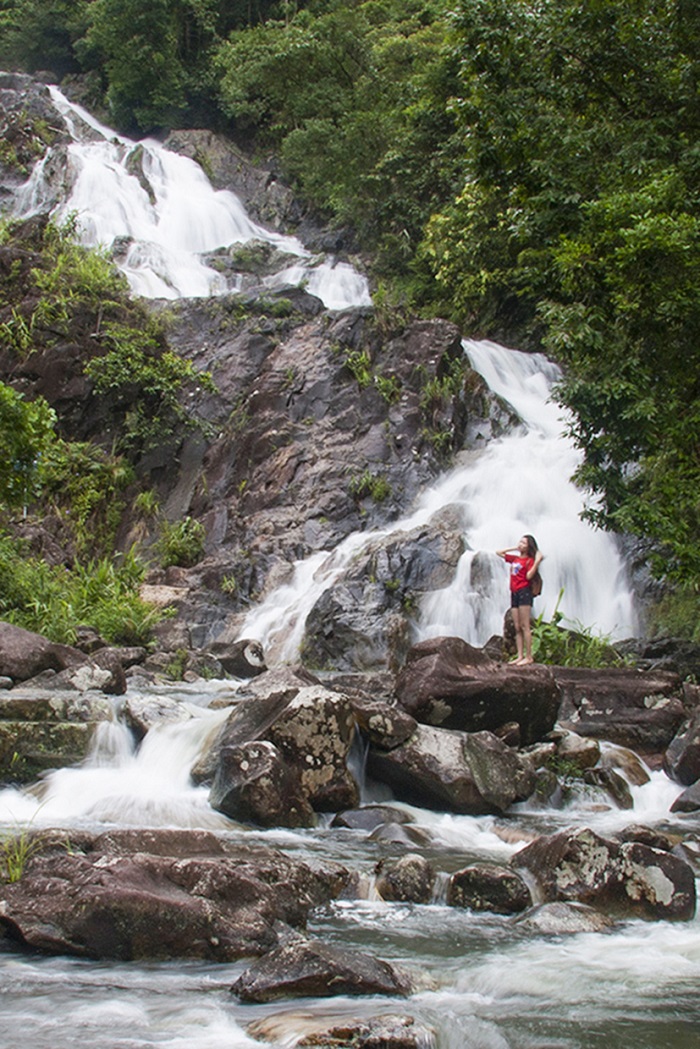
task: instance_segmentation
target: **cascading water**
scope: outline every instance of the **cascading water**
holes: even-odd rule
[[[511,405],[523,421],[517,429],[478,452],[466,455],[464,464],[452,470],[421,496],[413,513],[385,530],[351,535],[331,553],[315,553],[310,559],[296,563],[294,578],[248,614],[239,636],[260,639],[271,663],[297,659],[306,616],[325,589],[333,585],[359,551],[378,538],[422,525],[447,505],[461,511],[466,547],[450,586],[425,596],[415,624],[416,640],[438,635],[457,636],[477,646],[502,630],[504,608],[507,602],[507,572],[494,550],[515,544],[524,532],[535,534],[546,559],[541,566],[546,585],[537,607],[548,618],[557,606],[566,619],[618,639],[633,634],[635,623],[633,603],[624,568],[614,538],[587,525],[580,517],[582,494],[570,481],[579,457],[572,443],[561,436],[564,424],[559,407],[549,398],[560,371],[542,355],[521,353],[489,342],[463,341],[472,366],[484,377],[493,392]]]
[[[133,141],[100,124],[82,107],[69,102],[57,88],[51,87],[51,97],[58,112],[63,116],[74,140],[68,148],[68,162],[65,177],[69,190],[55,200],[56,150],[49,150],[17,197],[15,213],[22,218],[49,207],[59,220],[76,214],[78,235],[85,246],[112,249],[123,246],[123,252],[115,251],[115,260],[126,276],[133,293],[152,298],[207,297],[233,290],[219,272],[207,265],[201,256],[218,249],[255,240],[266,242],[291,259],[289,266],[269,279],[270,287],[304,282],[331,309],[343,309],[352,305],[369,305],[371,301],[366,279],[346,263],[312,257],[297,238],[275,234],[251,220],[234,192],[214,190],[201,167],[192,160],[166,149],[153,139]]]

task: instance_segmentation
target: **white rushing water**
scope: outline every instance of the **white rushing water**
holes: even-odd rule
[[[153,298],[206,297],[231,291],[221,274],[204,262],[201,255],[223,248],[256,240],[265,242],[294,259],[287,268],[268,280],[270,287],[304,284],[332,310],[371,303],[366,279],[348,264],[312,256],[298,239],[273,232],[251,220],[238,197],[230,191],[215,190],[199,164],[167,149],[151,138],[136,142],[103,125],[80,106],[69,102],[57,87],[51,87],[51,97],[58,112],[64,117],[74,140],[68,147],[68,158],[60,200],[56,200],[56,168],[60,151],[51,148],[18,194],[15,211],[21,218],[49,208],[59,221],[75,214],[79,238],[85,246],[110,249],[121,240],[126,252],[115,257],[135,294]]]
[[[534,534],[545,557],[541,570],[546,584],[535,610],[549,619],[557,606],[567,622],[619,639],[634,634],[635,613],[624,565],[614,538],[581,520],[583,494],[570,480],[580,458],[571,441],[562,435],[565,424],[561,410],[551,398],[552,387],[559,377],[559,369],[542,355],[521,353],[487,341],[464,340],[464,348],[473,367],[484,377],[492,391],[515,408],[523,424],[502,438],[491,441],[483,451],[464,455],[464,463],[446,474],[421,496],[413,513],[384,530],[351,535],[333,551],[316,553],[295,565],[293,578],[248,614],[239,636],[261,640],[270,663],[297,660],[306,617],[322,593],[340,579],[345,569],[363,548],[380,537],[409,530],[427,522],[446,505],[461,511],[466,549],[450,586],[425,596],[415,624],[416,641],[433,636],[457,636],[477,646],[501,632],[508,591],[507,569],[494,550],[516,544],[522,533]]]

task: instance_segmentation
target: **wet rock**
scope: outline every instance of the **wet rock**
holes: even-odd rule
[[[591,768],[596,765],[600,757],[601,749],[598,741],[585,738],[573,732],[567,732],[558,742],[556,752],[557,758],[571,766],[579,772]]]
[[[663,751],[668,746],[686,717],[682,699],[682,685],[679,676],[671,672],[642,672],[628,668],[588,669],[555,667],[551,669],[563,697],[559,719],[562,726],[587,737],[604,739],[643,754]]]
[[[226,748],[257,742],[272,743],[281,761],[296,784],[296,789],[288,788],[295,799],[302,797],[317,811],[331,811],[354,806],[359,799],[359,788],[348,768],[348,758],[354,737],[355,725],[351,706],[346,698],[319,685],[301,685],[297,681],[274,692],[249,698],[234,709],[214,744],[217,799],[241,789],[239,754],[230,753],[231,760],[223,758]],[[257,760],[260,772],[263,755],[261,750]],[[229,770],[232,775],[231,783],[226,782]],[[280,770],[274,780],[280,785]],[[269,751],[266,761],[273,760]]]
[[[135,694],[128,695],[123,704],[121,710],[122,718],[132,732],[137,741],[141,741],[152,727],[159,724],[172,724],[190,720],[193,716],[191,710],[184,704],[170,697],[153,693],[143,694]]]
[[[626,748],[613,745],[605,745],[601,751],[601,755],[598,764],[600,768],[620,771],[628,782],[635,786],[642,786],[650,781],[650,776],[645,766],[637,754]]]
[[[307,1047],[316,1046],[322,1049],[405,1049],[433,1049],[436,1045],[436,1034],[433,1029],[411,1016],[392,1014],[382,1015],[364,1020],[345,1018],[318,1017],[307,1013],[278,1013],[274,1016],[257,1020],[248,1026],[247,1032],[251,1037],[281,1044],[293,1036],[297,1046]]]
[[[388,842],[412,848],[417,847],[427,848],[432,842],[431,834],[423,828],[404,823],[386,822],[375,828],[369,835],[370,840],[376,842]]]
[[[526,870],[537,879],[539,890],[545,901],[561,900],[587,903],[615,917],[638,917],[647,919],[690,920],[695,914],[696,892],[694,875],[687,863],[672,854],[635,842],[619,844],[614,841],[602,838],[589,829],[564,831],[554,835],[537,839],[513,857],[512,866],[517,870]]]
[[[371,743],[383,749],[390,750],[406,741],[413,733],[417,726],[416,720],[399,706],[350,695],[349,699],[361,732]]]
[[[554,727],[559,709],[560,696],[550,668],[535,666],[516,668],[495,662],[481,650],[474,648],[458,638],[434,638],[415,645],[409,652],[405,666],[397,678],[396,695],[401,706],[422,723],[471,732],[482,730],[495,730],[507,723],[518,722],[522,745],[526,746],[544,738]]]
[[[222,747],[216,774],[209,795],[211,807],[237,821],[254,823],[262,826],[311,827],[317,822],[314,810],[303,792],[300,781],[285,762],[278,748],[266,740]]]
[[[198,832],[133,832],[101,836],[82,843],[83,852],[61,852],[54,846],[32,856],[19,882],[4,886],[0,926],[11,939],[42,952],[98,959],[143,959],[199,958],[222,962],[264,953],[279,944],[280,930],[288,925],[303,927],[310,909],[338,894],[347,880],[345,868],[330,864],[317,871],[272,849],[242,847]]]
[[[424,856],[414,853],[403,856],[398,859],[380,861],[376,869],[377,876],[376,887],[377,891],[384,900],[398,902],[428,903],[433,899],[436,880],[436,870]]]
[[[590,906],[574,902],[552,902],[535,906],[514,920],[517,927],[530,933],[550,935],[576,934],[586,932],[603,932],[615,925],[613,920]]]
[[[367,765],[369,774],[392,787],[398,799],[432,808],[444,808],[449,811],[474,814],[504,811],[514,800],[528,797],[534,786],[534,774],[519,758],[517,754],[488,732],[470,734],[419,725],[413,736],[405,743],[388,752],[370,748]]]
[[[670,810],[672,812],[695,812],[700,810],[700,780],[684,790],[673,803]]]
[[[232,987],[232,992],[244,1002],[266,1002],[289,997],[324,997],[338,995],[377,995],[406,996],[411,993],[413,985],[410,975],[390,963],[347,948],[297,938],[293,941],[269,952],[242,974]]]
[[[267,669],[262,646],[258,640],[244,639],[229,643],[218,641],[213,642],[208,648],[209,653],[216,658],[225,672],[230,675],[237,678],[249,678],[264,673]]]
[[[619,809],[629,810],[634,807],[634,802],[627,780],[613,769],[589,768],[584,771],[583,778],[584,782],[604,790]]]
[[[24,685],[16,687],[0,697],[0,780],[15,783],[28,783],[34,781],[45,771],[76,764],[88,756],[96,727],[114,718],[111,701],[98,694],[37,690]]]
[[[347,810],[337,813],[331,822],[331,827],[343,828],[356,830],[371,831],[378,827],[388,823],[404,824],[413,822],[412,817],[401,810],[387,805],[368,805],[358,809]]]
[[[689,786],[700,779],[700,710],[689,721],[685,722],[681,729],[668,746],[664,759],[664,769],[669,777],[683,786]]]
[[[447,902],[449,906],[466,908],[476,911],[491,911],[502,914],[513,914],[521,912],[532,906],[533,900],[529,889],[521,877],[510,868],[484,863],[477,863],[456,872],[450,876],[447,889]]]

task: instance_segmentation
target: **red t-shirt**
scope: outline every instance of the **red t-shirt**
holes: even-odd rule
[[[510,592],[516,592],[530,585],[531,581],[527,578],[527,574],[534,564],[534,558],[516,555],[506,554],[505,561],[511,565],[510,584]]]

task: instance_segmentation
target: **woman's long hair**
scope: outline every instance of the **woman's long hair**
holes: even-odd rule
[[[525,538],[527,542],[527,553],[529,557],[534,559],[538,551],[538,545],[535,539],[532,535],[525,534],[523,538]]]

